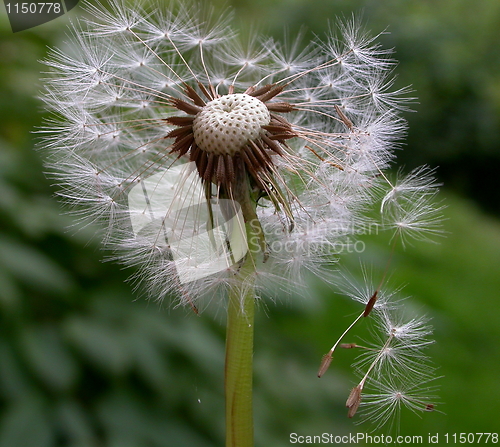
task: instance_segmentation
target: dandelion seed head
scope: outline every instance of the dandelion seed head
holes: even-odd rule
[[[254,218],[259,226],[259,250],[263,259],[256,259],[255,285],[262,293],[269,282],[277,284],[276,290],[298,288],[307,271],[326,279],[329,266],[339,260],[343,248],[352,243],[361,228],[372,220],[364,214],[373,206],[385,182],[384,171],[394,159],[393,150],[404,133],[404,122],[398,113],[406,108],[405,90],[392,93],[390,52],[384,50],[353,21],[333,27],[323,41],[304,42],[303,33],[295,39],[286,36],[283,44],[255,33],[243,41],[231,27],[232,14],[220,14],[210,7],[175,1],[146,11],[144,6],[130,7],[120,0],[112,0],[107,7],[99,3],[87,4],[88,17],[74,24],[64,50],[53,50],[48,57],[44,101],[53,114],[42,131],[50,169],[60,186],[60,193],[83,221],[103,223],[105,243],[115,251],[114,259],[139,268],[134,279],[159,300],[171,293],[188,306],[229,288],[248,247],[243,230],[250,222],[247,209],[236,197],[244,193],[256,208]],[[399,193],[387,193],[382,211],[393,219],[386,226],[411,228],[422,234],[430,219],[418,221],[391,204]],[[421,173],[417,172],[407,184],[418,184]],[[409,195],[417,203],[421,189]],[[426,203],[418,207],[421,217]]]

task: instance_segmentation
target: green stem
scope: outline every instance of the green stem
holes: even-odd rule
[[[253,447],[253,420],[252,397],[254,310],[254,286],[244,285],[245,290],[236,287],[230,292],[227,319],[225,382],[226,414],[226,447]]]
[[[228,301],[226,343],[225,374],[226,426],[226,447],[253,447],[253,417],[252,398],[254,317],[255,297],[254,281],[255,275],[255,254],[261,252],[262,230],[255,211],[255,204],[251,199],[248,185],[243,184],[239,191],[235,191],[235,198],[241,206],[246,228],[248,246],[249,250],[236,276],[230,291]]]

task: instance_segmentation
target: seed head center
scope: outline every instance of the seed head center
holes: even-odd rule
[[[270,124],[270,114],[265,104],[258,99],[246,94],[228,94],[207,103],[194,119],[193,126],[194,139],[197,145],[206,152],[218,155],[227,154],[233,156],[241,150],[249,141],[257,139],[262,131],[262,126]]]

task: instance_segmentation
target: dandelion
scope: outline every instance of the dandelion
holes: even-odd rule
[[[104,225],[103,239],[115,259],[138,270],[133,279],[158,301],[170,295],[197,313],[214,300],[227,303],[228,315],[226,364],[227,445],[252,446],[251,382],[254,298],[301,290],[305,270],[328,280],[325,266],[336,262],[349,242],[373,219],[365,215],[383,196],[381,211],[390,213],[397,228],[425,233],[434,222],[427,212],[429,191],[433,187],[427,173],[415,171],[405,185],[392,184],[383,172],[390,166],[406,125],[398,113],[408,108],[408,89],[392,91],[394,60],[353,20],[332,28],[324,40],[305,44],[299,39],[283,45],[273,40],[253,36],[243,42],[231,26],[231,15],[218,15],[210,8],[184,2],[159,5],[151,11],[113,0],[108,9],[98,3],[85,5],[90,17],[75,24],[65,50],[53,50],[45,62],[48,67],[44,100],[53,114],[43,130],[50,168],[60,187],[60,194],[85,223],[94,222]],[[418,212],[399,216],[405,209],[392,206],[402,191],[408,204],[417,204]],[[380,297],[374,294],[368,304],[375,308]],[[353,413],[360,400],[352,398]]]

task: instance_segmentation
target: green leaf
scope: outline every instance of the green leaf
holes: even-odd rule
[[[48,414],[47,409],[38,399],[27,398],[7,408],[3,415],[0,425],[0,447],[52,447],[54,444],[54,434],[48,422]]]
[[[61,339],[61,336],[54,327],[47,326],[41,327],[30,327],[24,328],[21,337],[21,341],[24,355],[34,372],[51,388],[57,390],[67,390],[75,383],[78,373],[78,367],[76,362]]]
[[[112,327],[108,324],[88,318],[75,317],[70,319],[65,323],[64,330],[70,341],[93,363],[100,368],[112,374],[122,374],[129,366],[131,362],[131,356],[128,348],[126,344],[126,339],[120,331]]]
[[[42,252],[26,244],[19,241],[10,239],[0,234],[0,268],[14,277],[21,282],[31,287],[44,290],[51,292],[63,293],[74,287],[73,283],[69,274],[60,266]]]

